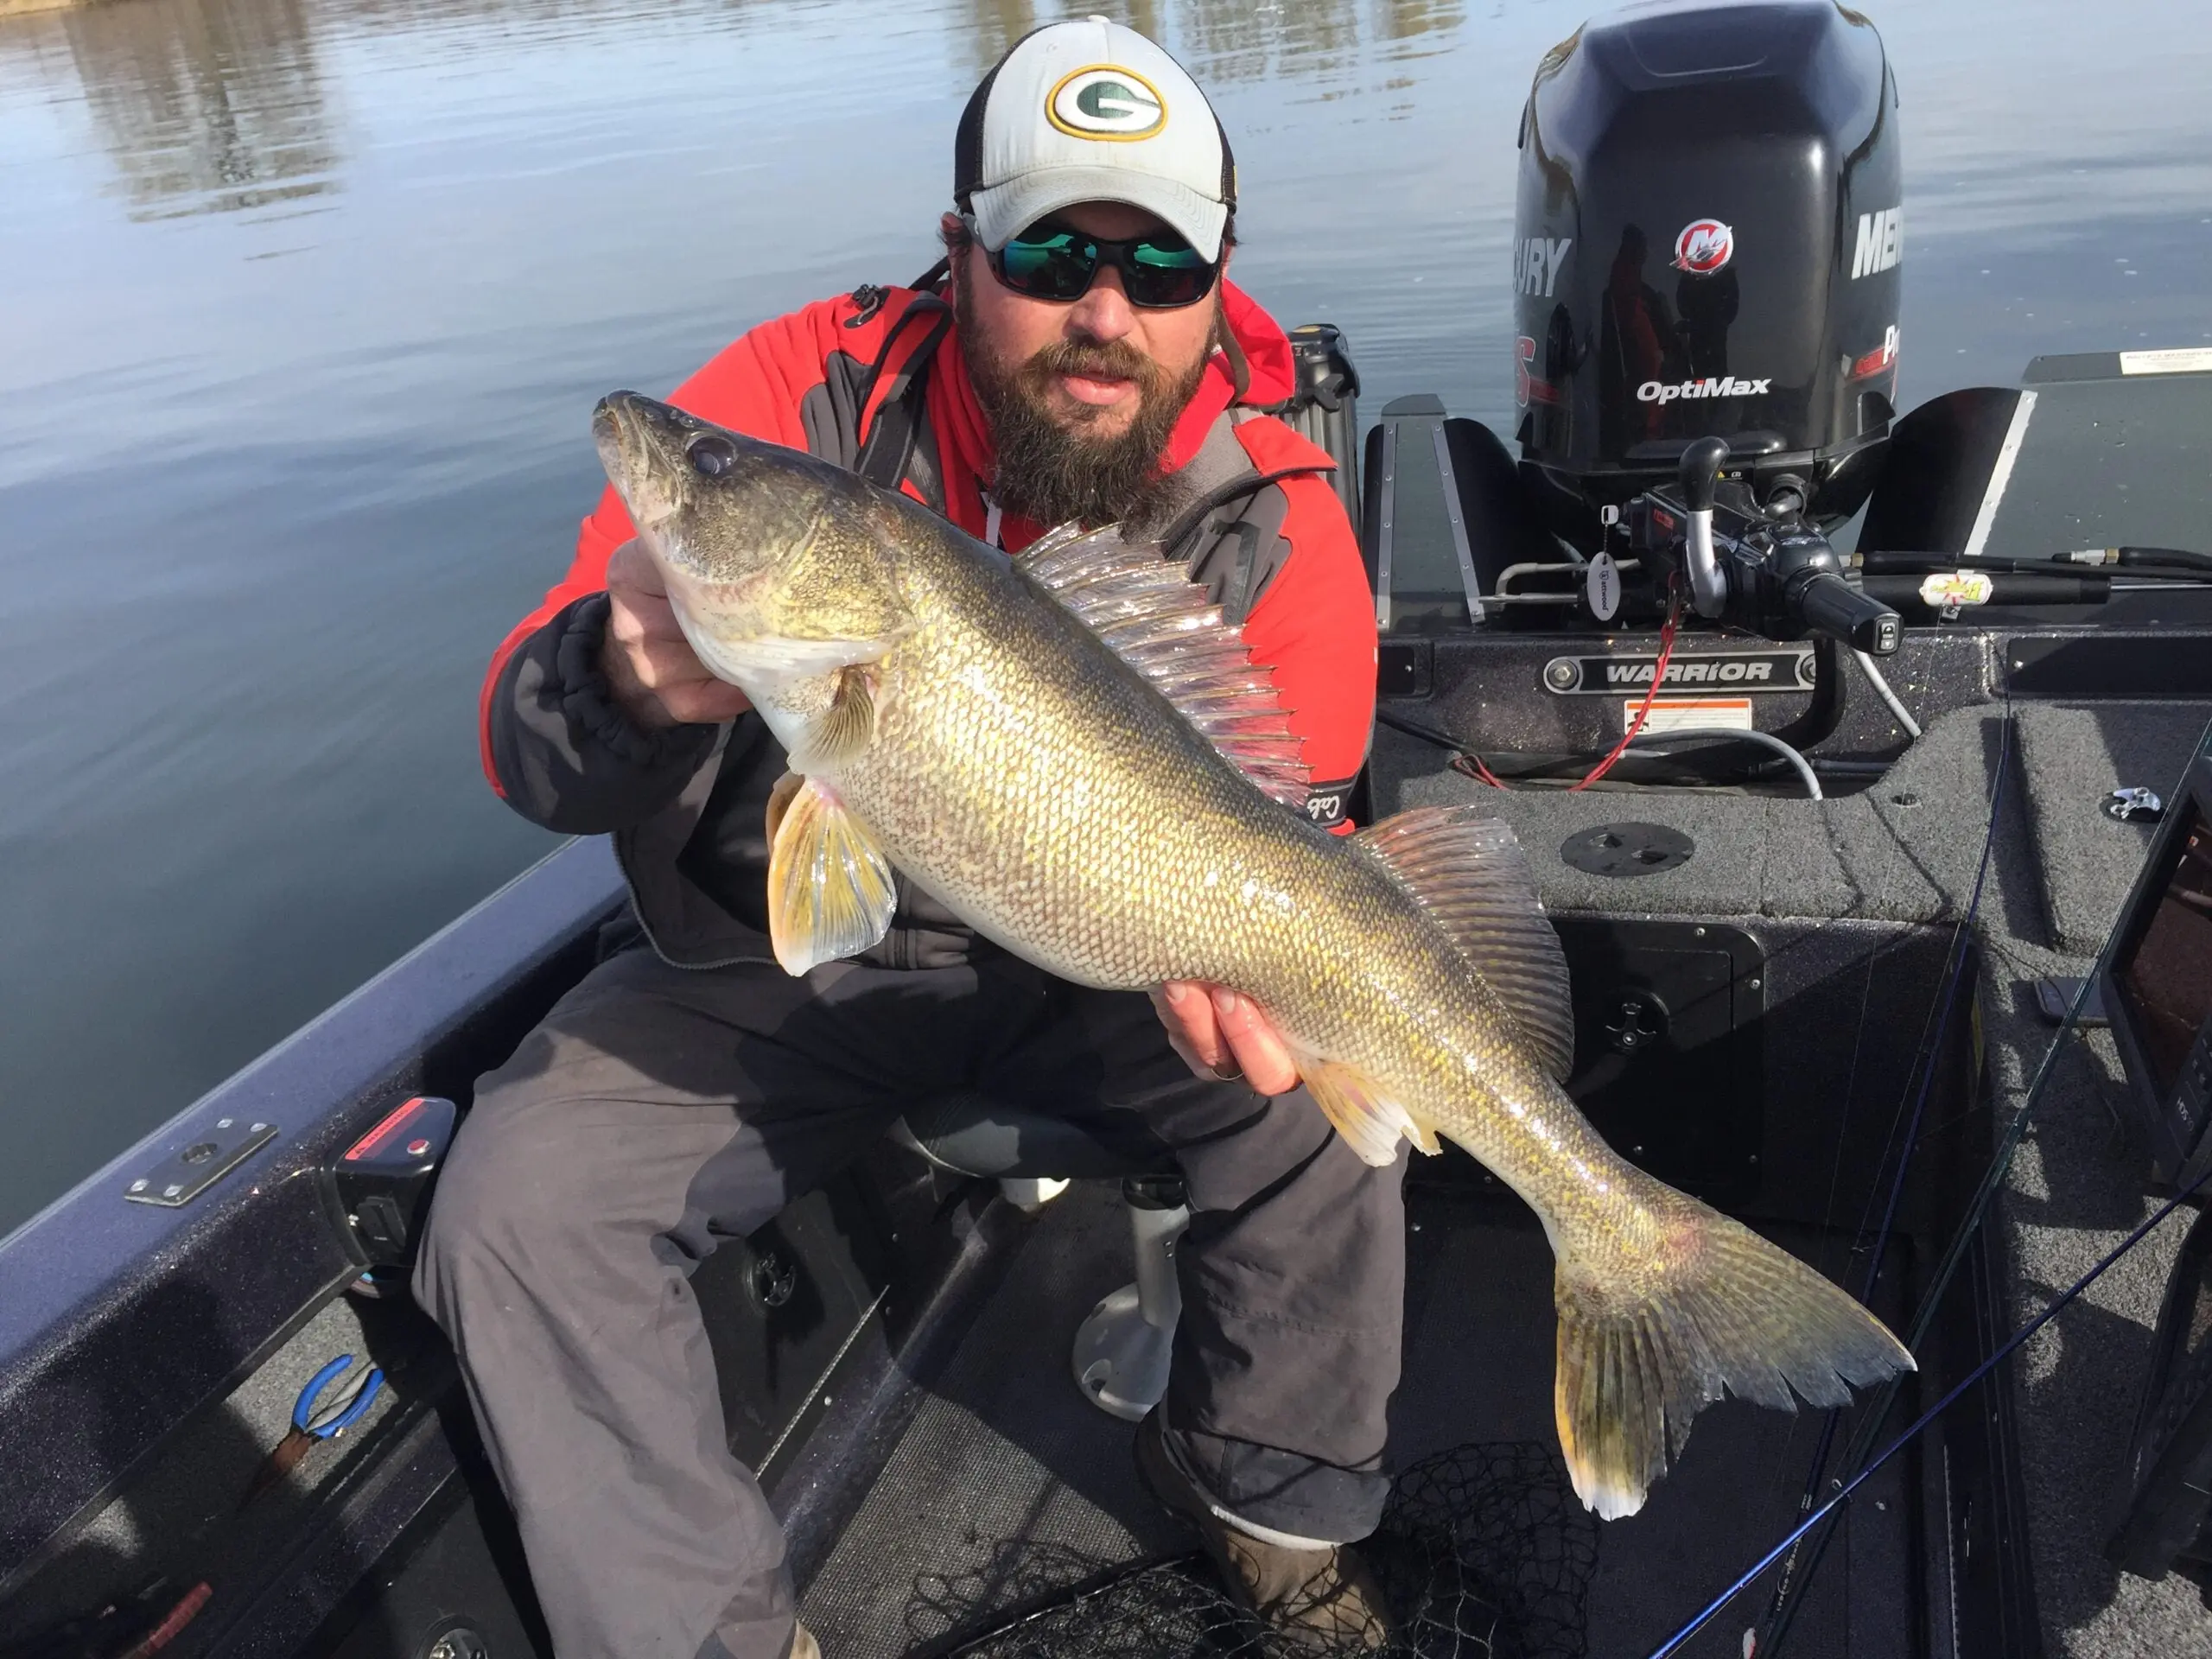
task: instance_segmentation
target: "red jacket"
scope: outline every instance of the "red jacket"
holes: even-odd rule
[[[720,923],[734,919],[749,935],[758,920],[760,814],[752,809],[782,765],[758,720],[645,734],[615,709],[596,671],[607,557],[632,531],[624,506],[610,487],[584,522],[569,573],[504,640],[491,662],[481,702],[484,764],[495,791],[532,820],[569,833],[613,832],[648,931],[671,959],[701,963],[728,955]],[[1224,283],[1224,315],[1247,367],[1241,395],[1230,359],[1217,351],[1169,441],[1163,464],[1187,474],[1194,503],[1179,551],[1243,626],[1255,660],[1270,667],[1313,777],[1315,819],[1343,829],[1343,801],[1363,760],[1374,704],[1376,634],[1371,599],[1353,531],[1325,474],[1332,467],[1325,452],[1255,407],[1283,402],[1294,389],[1291,351],[1283,332],[1249,296]],[[884,405],[906,391],[917,358],[928,363],[918,438],[900,487],[979,537],[987,529],[983,484],[994,473],[994,448],[953,331],[930,353],[921,348],[943,308],[908,289],[861,289],[755,327],[677,389],[671,401],[705,419],[852,467]],[[1044,528],[1009,518],[1001,525],[1001,543],[1017,553]],[[732,768],[766,777],[742,788]]]

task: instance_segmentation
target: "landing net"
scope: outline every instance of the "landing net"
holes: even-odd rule
[[[1398,1632],[1381,1659],[1580,1659],[1586,1654],[1585,1603],[1597,1560],[1598,1524],[1573,1496],[1557,1452],[1548,1445],[1518,1442],[1465,1446],[1427,1458],[1400,1472],[1380,1529],[1362,1548],[1383,1587]],[[1167,1659],[1186,1655],[1215,1659],[1325,1659],[1370,1651],[1348,1641],[1338,1648],[1293,1647],[1243,1613],[1228,1598],[1203,1554],[1145,1566],[1050,1605],[957,1648],[958,1659]]]

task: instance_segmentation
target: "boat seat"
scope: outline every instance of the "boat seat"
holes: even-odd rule
[[[977,1091],[965,1090],[937,1096],[908,1109],[893,1135],[938,1166],[964,1175],[1007,1180],[1067,1180],[1173,1172],[1176,1167],[1172,1152],[1134,1112],[1109,1110],[1077,1115],[1047,1114],[998,1102]]]
[[[1184,1189],[1172,1152],[1133,1112],[1109,1110],[1060,1116],[1012,1106],[975,1091],[959,1091],[921,1102],[893,1126],[892,1136],[940,1167],[965,1176],[996,1179],[1007,1200],[1033,1214],[1079,1179],[1119,1179],[1131,1230],[1135,1278],[1097,1303],[1077,1331],[1071,1366],[1078,1386],[1095,1406],[1126,1421],[1139,1421],[1164,1396],[1181,1298],[1173,1261],[1176,1242],[1189,1222]]]

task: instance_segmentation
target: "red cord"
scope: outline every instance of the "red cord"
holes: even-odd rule
[[[1582,780],[1570,786],[1568,792],[1578,792],[1588,788],[1605,775],[1643,728],[1662,683],[1674,647],[1681,607],[1679,593],[1670,587],[1669,609],[1661,633],[1660,648],[1650,682],[1642,702],[1623,738]]]
[[[1449,764],[1455,770],[1475,778],[1488,785],[1495,788],[1504,789],[1509,787],[1491,772],[1479,756],[1462,752],[1455,754]]]
[[[189,1624],[211,1598],[211,1586],[203,1580],[184,1594],[161,1622],[124,1655],[124,1659],[150,1659],[150,1656],[167,1646]]]

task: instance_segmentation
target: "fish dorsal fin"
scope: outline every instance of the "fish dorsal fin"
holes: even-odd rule
[[[1049,531],[1015,560],[1016,568],[1034,580],[1139,672],[1259,789],[1296,810],[1305,804],[1310,773],[1302,759],[1302,740],[1292,732],[1267,668],[1253,664],[1239,628],[1226,622],[1203,585],[1191,582],[1181,566],[1163,557],[1157,545],[1127,542],[1115,527],[1089,532],[1065,525]]]
[[[1572,1070],[1574,1040],[1567,968],[1557,933],[1546,917],[1527,858],[1509,826],[1472,807],[1427,806],[1406,810],[1359,831],[1353,840],[1376,855],[1443,927],[1507,1007],[1554,1077],[1564,1080]]]

